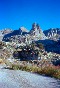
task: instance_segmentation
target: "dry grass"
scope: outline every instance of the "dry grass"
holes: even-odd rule
[[[4,60],[2,59],[0,59],[0,64],[4,63]]]
[[[12,65],[12,69],[16,70],[17,69],[23,70],[36,73],[41,74],[43,74],[47,76],[58,78],[60,79],[60,69],[56,69],[53,67],[48,67],[40,68],[36,66],[22,66],[16,65]]]
[[[30,72],[32,72],[43,75],[43,74],[47,76],[53,77],[59,79],[60,79],[60,66],[56,66],[50,65],[52,66],[48,65],[50,66],[39,67],[36,65],[30,65],[32,66],[25,64],[20,64],[20,65],[17,63],[11,63],[7,61],[6,63],[9,67],[10,66],[11,69],[14,70],[22,70]]]

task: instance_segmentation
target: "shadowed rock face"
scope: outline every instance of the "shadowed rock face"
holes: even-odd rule
[[[14,30],[14,31],[5,35],[4,34],[3,41],[9,41],[9,38],[11,38],[11,36],[19,35],[19,30]]]
[[[45,39],[47,40],[40,40],[35,42],[38,43],[42,43],[44,46],[46,51],[48,52],[52,52],[59,53],[60,55],[60,47],[59,49],[60,45],[57,40],[57,43],[56,41]]]
[[[11,36],[16,36],[17,35],[18,36],[18,35],[24,35],[24,34],[27,34],[28,33],[27,30],[24,29],[24,28],[19,28],[19,30],[15,30],[10,33],[9,33],[5,35],[4,34],[3,41],[9,41],[9,39],[8,38],[11,38]],[[7,39],[7,40],[6,40]]]
[[[12,31],[12,29],[6,28],[1,30],[0,31],[0,41],[2,41],[4,36],[11,33]]]
[[[47,30],[45,30],[43,31],[45,35],[49,38],[54,38],[59,39],[60,37],[60,28],[51,28]]]

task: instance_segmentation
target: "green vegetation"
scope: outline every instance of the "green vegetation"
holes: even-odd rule
[[[38,43],[38,47],[41,49],[44,49],[44,47],[42,43]]]
[[[54,65],[50,66],[39,67],[36,65],[31,65],[31,66],[26,64],[24,65],[25,64],[19,65],[18,63],[12,64],[13,63],[8,63],[8,64],[10,67],[10,69],[15,70],[22,70],[35,73],[42,75],[44,75],[52,77],[59,79],[60,79],[60,67],[58,66],[52,66]],[[7,63],[6,62],[6,64],[7,64]]]

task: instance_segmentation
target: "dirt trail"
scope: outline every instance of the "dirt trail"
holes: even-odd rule
[[[60,88],[60,80],[57,80],[53,78],[41,76],[39,75],[27,72],[18,70],[14,70],[4,69],[4,66],[6,65],[0,65],[0,88]]]

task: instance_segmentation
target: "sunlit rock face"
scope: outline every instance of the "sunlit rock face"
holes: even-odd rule
[[[2,31],[0,29],[0,41],[2,41],[3,37]]]
[[[47,37],[52,39],[56,39],[56,40],[60,38],[60,28],[51,28],[49,29],[44,31],[44,33]]]
[[[22,35],[24,33],[28,33],[28,30],[24,27],[20,27],[19,29],[19,33]]]
[[[30,31],[30,35],[36,38],[43,39],[47,38],[46,37],[43,32],[39,25],[40,24],[33,23],[32,25],[32,29]]]
[[[8,28],[6,28],[2,30],[2,34],[4,34],[4,35],[12,32],[12,29]]]

